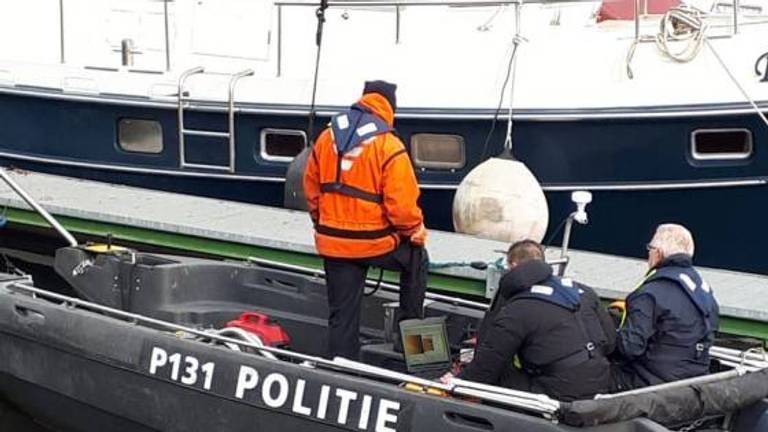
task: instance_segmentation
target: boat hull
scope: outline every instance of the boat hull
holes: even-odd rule
[[[77,431],[127,430],[200,431],[222,430],[231,431],[271,430],[298,431],[364,430],[389,431],[427,430],[464,431],[472,428],[537,432],[550,432],[570,430],[543,419],[487,406],[405,391],[399,387],[326,370],[315,369],[220,348],[86,312],[4,292],[0,312],[0,394],[38,419],[54,426]],[[171,363],[158,367],[157,354],[160,350],[169,355],[179,354],[184,363],[179,371],[174,372]],[[200,367],[215,364],[209,381],[202,368],[196,368],[197,376],[192,380],[190,368],[192,356]],[[258,384],[241,378],[244,370],[259,374]],[[324,386],[331,390],[323,412],[320,408]]]
[[[549,237],[572,208],[569,192],[580,189],[591,190],[595,196],[588,209],[592,223],[576,231],[572,247],[627,256],[644,256],[644,246],[657,223],[678,222],[690,227],[697,242],[696,260],[700,265],[767,274],[768,265],[748,246],[768,241],[768,232],[760,229],[768,169],[768,157],[758,150],[745,160],[694,160],[691,153],[690,132],[703,128],[751,130],[755,144],[768,140],[768,133],[754,114],[724,110],[716,115],[681,109],[675,116],[661,117],[647,116],[640,110],[624,113],[622,118],[591,116],[577,118],[524,117],[515,123],[515,155],[527,164],[543,185],[550,208]],[[167,105],[96,97],[74,99],[68,95],[0,93],[0,116],[6,126],[0,130],[0,163],[31,170],[203,196],[275,206],[283,205],[284,177],[288,163],[263,159],[258,138],[263,128],[305,129],[306,117],[298,111],[279,114],[253,108],[238,115],[233,173],[181,166],[175,110]],[[503,128],[497,127],[487,149],[482,148],[491,121],[467,113],[464,119],[460,114],[419,118],[406,116],[398,120],[398,129],[407,144],[414,134],[424,132],[462,135],[465,141],[466,166],[457,170],[417,169],[422,191],[421,203],[430,228],[452,230],[452,198],[461,179],[476,165],[501,150]],[[161,125],[164,145],[161,153],[149,155],[125,152],[116,143],[118,121],[124,118],[152,119]],[[191,127],[221,131],[226,119],[224,112],[189,110],[186,119]],[[228,158],[221,139],[190,146],[196,161],[220,161]]]

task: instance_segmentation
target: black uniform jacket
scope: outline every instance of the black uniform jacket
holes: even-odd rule
[[[663,279],[658,279],[647,283],[628,297],[627,304],[628,308],[627,319],[619,333],[618,342],[618,350],[625,362],[623,369],[629,380],[628,387],[637,387],[662,383],[706,374],[709,369],[709,356],[706,351],[697,356],[694,346],[698,338],[704,339],[707,333],[705,321],[690,298],[676,282]],[[659,268],[671,266],[684,269],[693,267],[690,255],[678,254],[669,257],[659,264]],[[717,330],[717,309],[715,305],[712,328]],[[687,346],[680,346],[679,340],[694,340]]]
[[[490,384],[511,387],[522,390],[544,393],[562,401],[589,398],[598,393],[609,393],[613,388],[609,363],[605,356],[614,350],[616,334],[614,324],[607,312],[603,309],[595,292],[586,286],[576,285],[583,291],[580,297],[580,308],[589,308],[583,315],[597,347],[591,359],[572,368],[564,370],[548,371],[546,366],[570,355],[590,342],[577,321],[576,313],[563,307],[542,300],[529,298],[516,298],[528,291],[530,287],[546,280],[552,275],[552,267],[542,261],[532,260],[518,265],[502,278],[499,288],[499,296],[486,316],[481,326],[474,359],[460,374],[460,378]],[[517,354],[525,372],[518,371],[513,365],[513,359]]]

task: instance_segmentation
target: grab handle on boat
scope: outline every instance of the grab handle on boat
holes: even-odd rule
[[[79,244],[72,234],[67,231],[56,219],[41,206],[20,186],[8,175],[7,169],[3,168],[0,171],[0,176],[6,184],[29,205],[41,216],[73,247]]]
[[[459,426],[463,429],[469,429],[487,431],[493,431],[494,427],[492,423],[485,418],[467,415],[455,412],[445,412],[444,416],[447,421],[451,423]]]
[[[41,323],[45,322],[45,316],[43,313],[25,306],[15,305],[14,308],[15,313],[25,321],[33,321]]]

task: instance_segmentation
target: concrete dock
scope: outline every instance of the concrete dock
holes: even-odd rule
[[[255,246],[284,251],[315,254],[312,226],[308,214],[301,212],[108,184],[78,179],[27,172],[12,172],[11,176],[44,207],[53,215],[213,240]],[[622,298],[634,289],[645,273],[645,261],[636,259],[575,250],[570,252],[571,261],[566,275],[594,287],[605,298]],[[768,323],[768,276],[711,269],[701,269],[704,277],[714,289],[723,315],[739,319]],[[431,260],[436,263],[481,261],[494,262],[501,256],[497,251],[507,249],[507,244],[454,233],[431,231],[428,242]],[[0,205],[16,209],[29,209],[28,205],[3,183],[0,186]],[[485,273],[468,267],[456,266],[434,271],[445,275],[474,279],[485,279]],[[547,252],[554,258],[559,255],[559,250],[553,248]]]

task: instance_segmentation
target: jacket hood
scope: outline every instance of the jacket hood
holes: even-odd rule
[[[358,103],[371,110],[375,114],[383,119],[392,128],[394,124],[394,111],[390,104],[385,97],[377,93],[369,93],[364,95],[359,99]]]
[[[502,277],[499,283],[499,292],[502,299],[508,299],[525,291],[534,285],[544,281],[550,277],[553,273],[552,266],[541,260],[532,260],[521,263]]]

